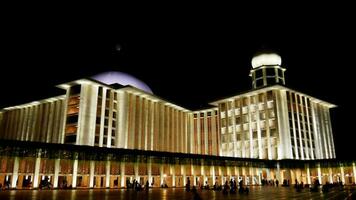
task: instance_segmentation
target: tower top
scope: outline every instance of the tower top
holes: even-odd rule
[[[251,62],[252,66],[254,69],[262,66],[272,66],[270,65],[277,66],[275,65],[281,66],[282,60],[280,56],[278,54],[274,53],[264,53],[257,55],[252,58]]]
[[[252,68],[250,71],[250,75],[252,79],[252,86],[254,89],[270,85],[279,84],[285,85],[285,79],[284,74],[285,70],[282,66],[281,68],[282,61],[281,57],[277,54],[272,52],[264,52],[256,55],[252,58],[251,62]]]

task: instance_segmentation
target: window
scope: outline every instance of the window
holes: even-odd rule
[[[224,119],[221,120],[221,125],[222,127],[226,127],[226,120]]]
[[[260,70],[256,70],[255,73],[256,78],[262,77],[263,74],[262,69],[258,69]]]
[[[241,103],[239,99],[236,99],[235,102],[235,108],[239,108],[241,105]]]
[[[111,146],[115,146],[115,140],[113,139],[111,139]]]
[[[253,133],[253,139],[257,139],[257,131],[256,131],[254,132]]]
[[[96,124],[100,124],[101,120],[101,118],[100,117],[96,117]]]
[[[258,96],[259,100],[260,103],[264,103],[265,99],[265,97],[264,93],[260,93]]]
[[[104,137],[103,140],[103,144],[107,144],[107,137]]]
[[[267,137],[267,135],[266,130],[262,130],[261,133],[261,137]]]
[[[115,136],[116,132],[115,134],[116,130],[114,129],[113,128],[111,136],[112,135],[114,138]]]
[[[226,109],[226,104],[224,103],[219,104],[221,105],[221,110],[223,113]],[[196,117],[196,114],[195,115]]]
[[[241,116],[240,118],[239,116],[235,118],[235,123],[237,124],[241,124]]]
[[[232,117],[230,117],[228,118],[229,126],[232,126],[233,125],[233,121]]]
[[[266,116],[265,112],[260,112],[260,120],[264,120],[266,117]]]
[[[95,143],[98,144],[99,142],[99,136],[95,136]]]
[[[266,76],[275,76],[275,69],[273,68],[267,68],[266,71]]]
[[[278,69],[278,75],[279,77],[283,77],[283,70],[282,69]]]
[[[250,136],[249,132],[246,132],[245,135],[245,139],[249,139],[250,137]]]
[[[241,139],[241,134],[236,134],[236,141],[240,141]]]
[[[269,118],[274,118],[275,116],[275,114],[274,110],[269,110]]]
[[[242,118],[243,116],[243,121],[244,123],[248,123],[249,119],[248,120],[248,115],[243,115]]]
[[[102,97],[103,92],[103,88],[101,87],[99,87],[98,90],[98,96],[101,97]]]
[[[110,98],[110,90],[107,90],[106,94],[106,98]]]
[[[72,116],[68,116],[67,119],[67,124],[77,123],[78,121],[78,115],[70,115]]]
[[[244,97],[246,98],[243,98],[243,105],[244,107],[248,105],[248,98]]]

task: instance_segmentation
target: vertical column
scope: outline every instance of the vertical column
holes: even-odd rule
[[[215,175],[215,167],[213,164],[210,168],[211,172],[210,174],[212,175],[212,184],[215,185],[216,176]]]
[[[341,164],[340,168],[341,174],[341,180],[343,184],[345,184],[345,180],[344,169],[343,165]]]
[[[11,188],[16,188],[17,186],[18,175],[19,161],[19,157],[15,157],[14,160],[13,171],[11,181]]]
[[[281,173],[280,170],[280,165],[278,161],[277,164],[277,168],[276,177],[279,182],[282,183]]]
[[[329,176],[329,183],[331,183],[332,185],[333,181],[332,172],[332,168],[329,167],[329,174],[328,172]]]
[[[311,183],[310,170],[308,163],[306,166],[307,180],[307,184],[309,184],[310,186]]]
[[[223,177],[222,173],[221,166],[218,167],[219,175],[221,178],[221,185],[224,185]]]
[[[34,174],[33,183],[33,188],[38,188],[39,174],[40,169],[41,155],[41,150],[38,150],[36,157],[35,164]]]
[[[160,185],[163,185],[164,181],[163,167],[163,164],[160,164]]]
[[[170,167],[170,171],[172,176],[172,187],[173,187],[177,186],[175,184],[175,177],[176,179],[175,174],[175,165],[171,165]]]
[[[94,186],[94,181],[95,165],[95,161],[91,160],[90,163],[89,179],[89,188],[93,188]]]
[[[267,178],[267,180],[271,180],[270,173],[270,169],[268,167],[266,170]]]
[[[106,174],[105,183],[105,187],[108,188],[110,187],[110,172],[111,162],[109,157],[108,160],[106,162]]]
[[[124,180],[125,176],[125,164],[122,160],[120,163],[120,173],[121,171],[120,178],[120,183],[121,187],[125,187],[125,178]]]
[[[322,180],[321,171],[320,164],[317,164],[317,171],[318,179],[320,183],[321,184],[322,184]]]
[[[191,168],[192,172],[191,173],[193,176],[193,185],[196,186],[197,185],[196,180],[196,178],[194,166],[195,165],[191,164]]]
[[[73,157],[74,157],[73,167],[72,180],[72,187],[75,188],[76,188],[77,184],[77,179],[78,163],[78,154],[79,153],[75,152]]]
[[[354,183],[356,183],[356,165],[354,161],[352,165],[353,165],[353,173]]]
[[[56,160],[55,158],[54,169],[54,177],[53,186],[54,188],[58,188],[58,178],[60,167],[60,160],[58,157]]]
[[[151,185],[152,181],[152,161],[150,157],[149,160],[147,164],[147,168],[148,176],[149,185]]]
[[[181,172],[183,175],[183,185],[184,187],[187,183],[186,182],[186,170],[184,165],[181,165]]]
[[[137,160],[134,164],[134,173],[136,181],[139,182],[139,172],[137,171],[139,171],[138,167],[139,169],[139,164]]]

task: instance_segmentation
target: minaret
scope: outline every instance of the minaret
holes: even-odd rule
[[[252,68],[250,72],[250,76],[252,77],[252,85],[253,89],[276,84],[280,84],[285,85],[285,78],[284,73],[286,69],[281,67],[281,63],[282,63],[281,57],[277,54],[273,53],[263,53],[257,55],[253,57],[251,62],[252,66]]]

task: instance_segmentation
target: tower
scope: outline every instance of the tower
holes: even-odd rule
[[[252,68],[250,71],[250,75],[252,79],[252,85],[253,89],[276,84],[280,84],[285,85],[285,78],[284,73],[286,69],[281,67],[281,63],[282,63],[281,57],[277,54],[273,53],[263,53],[257,55],[253,57],[251,62],[252,66]]]

